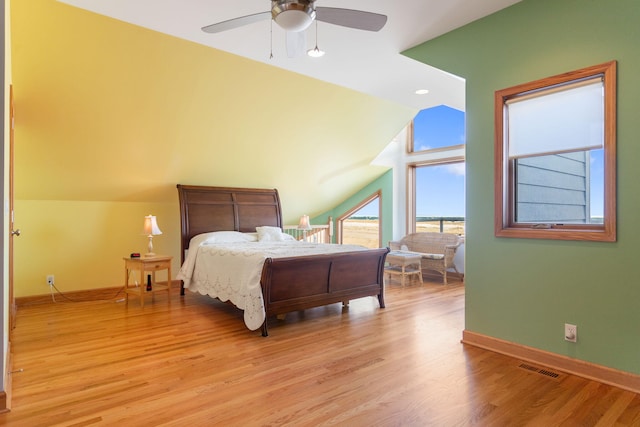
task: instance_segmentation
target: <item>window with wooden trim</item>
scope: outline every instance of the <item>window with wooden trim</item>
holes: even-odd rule
[[[409,165],[408,170],[408,183],[409,187],[408,196],[408,217],[407,228],[408,232],[438,232],[465,235],[465,165],[463,157],[452,157],[445,160],[426,162]]]
[[[497,91],[495,97],[495,232],[497,237],[513,237],[570,240],[616,241],[616,61],[606,63]]]
[[[378,191],[363,200],[337,219],[337,242],[341,244],[355,244],[364,246],[368,248],[378,248],[382,247],[382,235],[381,192]]]

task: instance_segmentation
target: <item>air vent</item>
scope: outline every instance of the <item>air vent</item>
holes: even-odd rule
[[[534,372],[553,378],[558,378],[561,376],[558,373],[545,369],[538,368],[534,366],[523,363],[519,364],[519,368]]]
[[[539,368],[529,365],[525,364],[521,364],[519,367],[524,369],[536,372],[540,371],[539,370]]]
[[[554,378],[558,378],[560,374],[547,370],[542,369],[538,371],[538,373]]]

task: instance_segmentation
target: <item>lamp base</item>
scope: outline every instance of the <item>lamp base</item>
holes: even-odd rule
[[[149,242],[148,243],[148,252],[143,256],[146,258],[150,257],[154,257],[156,255],[153,251],[153,243],[152,238],[153,240],[153,235],[149,234],[151,235],[148,235]]]

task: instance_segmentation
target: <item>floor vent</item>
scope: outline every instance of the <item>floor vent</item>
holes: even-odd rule
[[[534,366],[523,363],[519,364],[519,368],[534,372],[553,378],[559,378],[560,374],[557,373],[546,369],[541,369]]]
[[[559,374],[554,372],[542,369],[538,371],[540,374],[548,376],[554,378],[558,378],[559,376]]]
[[[522,363],[519,367],[524,369],[536,372],[540,371],[539,370],[538,368],[533,366]]]

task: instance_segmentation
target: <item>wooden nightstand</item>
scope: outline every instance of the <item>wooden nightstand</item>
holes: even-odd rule
[[[126,302],[128,303],[129,294],[135,295],[139,296],[141,308],[144,306],[144,298],[146,294],[152,295],[156,292],[162,292],[166,291],[168,294],[168,300],[170,300],[171,282],[171,270],[172,256],[166,256],[159,255],[151,257],[130,258],[128,257],[123,258],[125,262],[125,294]],[[155,280],[155,272],[159,270],[167,270],[167,284],[163,285],[157,284]],[[130,287],[129,281],[129,277],[132,270],[139,270],[139,285]],[[151,272],[152,291],[146,291],[147,282],[145,272]]]

